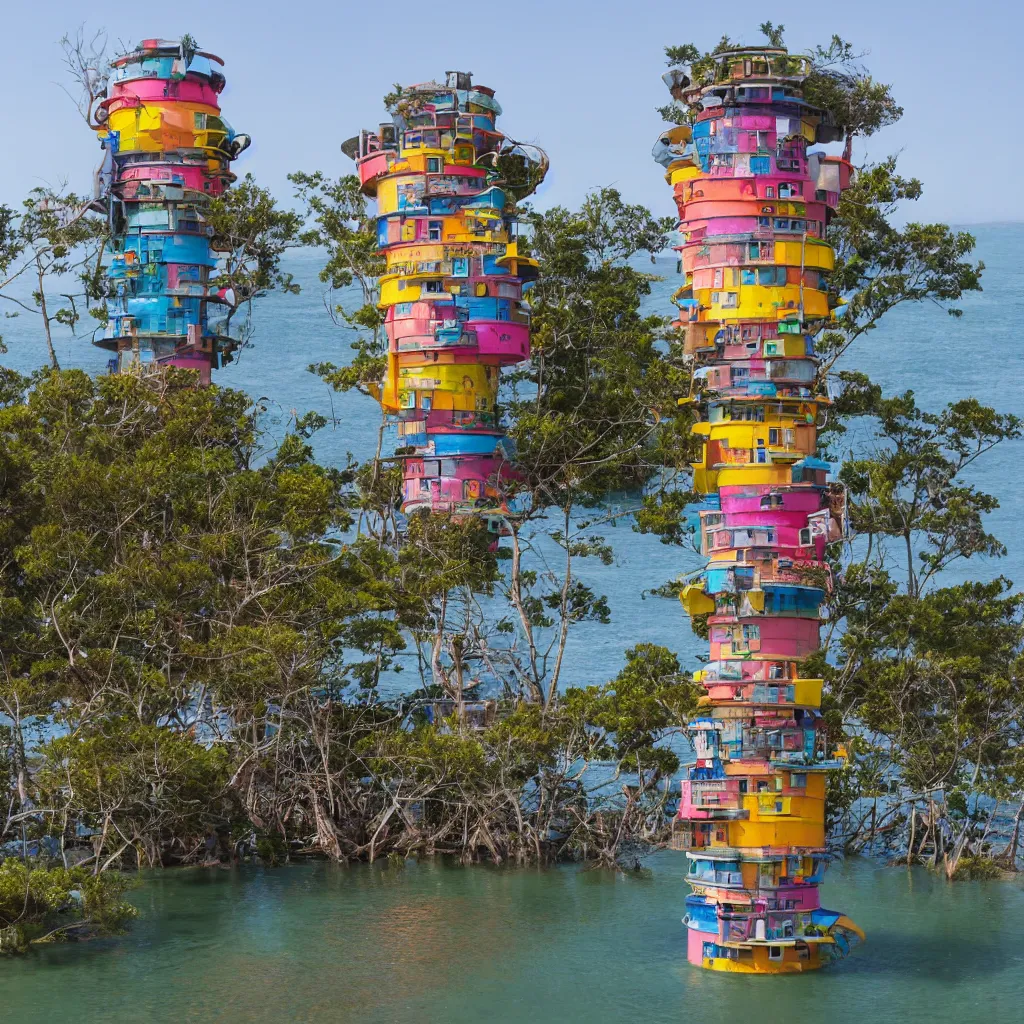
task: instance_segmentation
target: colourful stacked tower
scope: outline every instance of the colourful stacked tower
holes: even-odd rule
[[[112,370],[145,363],[171,364],[198,370],[203,383],[210,383],[211,368],[227,361],[238,342],[226,336],[225,328],[208,320],[208,303],[232,304],[232,294],[216,284],[217,257],[203,210],[211,198],[220,195],[234,179],[229,164],[249,145],[249,137],[236,134],[221,116],[217,98],[225,84],[220,57],[199,51],[188,41],[146,39],[132,52],[114,60],[108,97],[98,106],[95,125],[106,154],[97,176],[96,198],[109,216],[110,233],[107,299],[110,315],[104,337],[96,343],[117,353]]]
[[[687,898],[688,960],[707,969],[773,974],[814,969],[844,954],[862,933],[848,918],[820,907],[818,887],[826,864],[824,813],[827,772],[842,766],[843,750],[830,751],[820,712],[822,680],[802,677],[801,662],[819,649],[819,612],[830,580],[825,545],[844,536],[845,493],[827,480],[829,465],[816,457],[816,435],[829,403],[818,387],[813,338],[833,314],[825,279],[835,260],[824,231],[852,172],[847,159],[807,151],[808,143],[837,141],[826,116],[803,100],[802,87],[810,62],[776,48],[736,49],[718,53],[715,66],[698,82],[682,69],[664,76],[675,98],[687,104],[693,121],[664,133],[654,148],[655,159],[665,167],[679,209],[684,286],[675,294],[686,351],[695,359],[695,401],[705,415],[694,429],[705,437],[702,461],[695,465],[695,488],[707,497],[699,518],[701,549],[709,561],[704,573],[680,594],[687,614],[708,617],[710,659],[698,678],[707,691],[701,714],[689,727],[697,758],[682,786],[675,845],[686,850],[692,895]]]
[[[533,192],[546,173],[547,159],[541,150],[511,142],[494,125],[501,110],[491,89],[473,84],[470,74],[449,71],[445,84],[431,82],[402,89],[392,122],[343,143],[342,151],[356,160],[364,193],[377,199],[378,243],[387,263],[379,288],[389,346],[386,377],[377,394],[386,414],[397,419],[400,446],[413,452],[404,457],[404,512],[424,508],[461,514],[501,509],[513,474],[503,446],[498,403],[499,370],[530,357],[530,323],[522,295],[537,276],[537,262],[518,250],[514,203]]]

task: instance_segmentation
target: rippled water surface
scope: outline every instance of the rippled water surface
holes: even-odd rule
[[[803,977],[763,978],[708,974],[685,964],[681,918],[685,886],[683,858],[666,851],[650,859],[648,875],[620,877],[574,868],[540,871],[445,867],[439,864],[339,868],[324,864],[277,869],[171,871],[148,879],[134,897],[143,913],[128,938],[47,949],[23,961],[0,963],[0,1020],[15,1022],[364,1022],[609,1022],[823,1022],[827,1024],[1008,1023],[1020,1020],[1024,997],[1024,890],[1016,883],[966,883],[951,887],[919,869],[885,869],[857,860],[839,866],[829,874],[827,902],[845,910],[869,932],[869,940],[841,964]]]
[[[1001,1024],[1024,1020],[1024,890],[1015,882],[946,885],[919,871],[885,869],[860,861],[838,866],[827,878],[823,902],[849,914],[869,932],[869,942],[840,966],[805,977],[751,978],[705,974],[684,961],[682,858],[667,852],[650,859],[648,877],[616,877],[568,868],[544,872],[409,865],[402,869],[314,866],[267,870],[173,872],[149,877],[134,895],[142,914],[130,935],[118,940],[45,949],[20,962],[0,962],[0,1023],[142,1021],[568,1022],[661,1021],[859,1024]],[[1024,352],[1016,327],[1024,318],[1020,270],[1024,225],[974,228],[987,269],[984,294],[967,299],[961,321],[931,306],[897,311],[847,360],[893,391],[911,388],[929,409],[966,394],[1023,417]],[[301,253],[290,261],[304,294],[269,297],[258,307],[256,345],[216,379],[268,400],[267,429],[280,434],[292,413],[316,409],[338,421],[316,437],[317,454],[326,461],[371,452],[377,424],[375,404],[359,395],[335,396],[305,368],[319,360],[345,361],[348,337],[324,313],[316,253]],[[569,642],[568,682],[603,682],[619,669],[624,648],[642,639],[669,645],[687,665],[700,649],[674,601],[641,600],[640,592],[697,565],[695,556],[633,534],[625,522],[606,532],[618,552],[614,566],[587,566],[586,581],[610,597],[611,625],[582,624]],[[997,448],[974,472],[972,481],[1002,499],[988,525],[1009,547],[1006,559],[972,563],[970,575],[1024,580],[1024,537],[1020,531],[1021,444]],[[44,351],[37,325],[24,317],[0,324],[11,351],[0,362],[26,371],[42,362]],[[101,372],[108,356],[81,341],[62,340],[62,363]],[[662,260],[652,307],[666,311],[674,280],[674,261]]]

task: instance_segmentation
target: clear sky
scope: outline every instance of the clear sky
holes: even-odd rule
[[[575,204],[589,188],[610,184],[659,213],[672,213],[669,191],[649,153],[662,124],[654,108],[670,99],[661,82],[664,45],[691,41],[709,47],[724,33],[739,41],[759,41],[758,24],[766,19],[784,23],[790,49],[811,46],[836,32],[870,53],[864,60],[877,78],[891,83],[905,112],[902,122],[867,141],[854,156],[859,160],[901,151],[901,169],[924,180],[925,194],[910,216],[959,223],[1024,220],[1024,189],[1019,187],[1024,149],[1014,107],[1020,91],[1018,46],[1024,21],[1018,0],[858,0],[844,5],[800,0],[772,4],[683,0],[431,0],[237,0],[143,6],[85,0],[15,0],[4,9],[0,118],[0,202],[15,203],[35,184],[61,182],[85,191],[100,147],[58,85],[64,75],[57,39],[80,24],[107,29],[111,38],[133,44],[147,35],[174,39],[187,31],[226,61],[223,112],[236,129],[253,135],[253,147],[235,164],[290,202],[287,172],[300,169],[348,174],[354,165],[339,152],[339,142],[385,117],[380,99],[394,82],[412,83],[441,76],[447,69],[472,71],[478,83],[494,87],[505,112],[499,123],[512,137],[544,146],[553,168],[538,205]]]

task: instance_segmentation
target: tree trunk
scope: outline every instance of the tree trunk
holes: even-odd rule
[[[318,792],[314,790],[312,794],[312,800],[317,832],[318,844],[325,854],[337,862],[344,861],[344,857],[333,822],[325,811]]]
[[[37,254],[36,261],[37,275],[39,294],[39,303],[50,361],[51,369],[60,370],[60,366],[54,349],[50,321],[47,309],[44,284],[44,273],[40,259]]]
[[[1020,838],[1021,824],[1024,813],[1024,799],[1022,799],[1015,814],[1009,845],[998,858],[1009,870],[1015,870]]]
[[[915,839],[916,819],[917,814],[916,809],[916,803],[912,802],[910,812],[910,832],[906,862],[908,866],[912,864],[913,851]]]
[[[544,694],[538,677],[537,652],[534,632],[522,599],[521,559],[522,555],[519,534],[519,525],[513,523],[510,528],[512,540],[512,552],[509,595],[518,615],[529,649],[530,674],[527,678],[523,672],[529,693],[529,698],[532,703],[544,704]]]
[[[913,597],[917,596],[917,586],[916,575],[914,571],[914,557],[911,533],[908,530],[905,534],[905,540],[907,556],[908,573],[907,592],[909,597]]]
[[[570,538],[571,506],[563,508],[564,520],[564,540],[566,551],[564,578],[560,596],[560,613],[559,634],[555,664],[549,681],[544,705],[547,710],[555,697],[568,636],[569,621],[568,616],[568,598],[572,579],[571,570],[571,542]]]

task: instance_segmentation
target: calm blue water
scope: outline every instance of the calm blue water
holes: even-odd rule
[[[1020,269],[1024,243],[1024,225],[987,225],[971,229],[978,239],[978,256],[986,262],[985,291],[964,301],[965,316],[957,321],[932,304],[897,309],[847,360],[847,365],[864,370],[890,393],[913,388],[923,406],[933,408],[970,394],[1002,411],[1024,416],[1024,342],[1013,330],[1024,318],[1024,296]],[[373,452],[379,418],[377,403],[361,394],[336,394],[306,369],[311,362],[345,362],[350,355],[351,332],[334,326],[325,311],[323,287],[316,277],[322,261],[317,251],[300,251],[289,256],[288,266],[303,289],[299,296],[270,294],[256,306],[254,346],[216,376],[219,384],[246,390],[253,398],[268,398],[267,430],[280,436],[293,416],[315,409],[337,424],[318,433],[313,443],[320,460],[341,461],[347,451],[364,458]],[[576,570],[595,590],[608,596],[613,616],[611,625],[582,623],[570,635],[564,679],[567,684],[604,682],[622,666],[624,648],[639,641],[659,642],[677,651],[683,664],[691,664],[703,646],[693,638],[675,600],[641,598],[642,591],[700,566],[699,556],[635,534],[623,521],[605,533],[618,552],[613,566],[579,562]],[[1024,582],[1024,539],[1020,539],[1014,510],[1020,490],[1019,442],[998,447],[972,471],[971,481],[1001,498],[1002,507],[989,518],[990,529],[1010,548],[1008,558],[951,572],[989,578],[1001,573]],[[26,372],[46,360],[40,327],[24,316],[0,322],[10,352],[0,362]],[[64,336],[57,347],[62,366],[104,372],[108,354],[84,341]],[[671,312],[668,296],[678,285],[674,259],[660,259],[655,272],[665,276],[650,299],[652,310]]]
[[[647,877],[619,877],[567,868],[548,871],[453,869],[440,864],[339,868],[324,864],[275,870],[174,871],[148,878],[135,895],[143,915],[125,939],[44,949],[26,960],[0,964],[0,1023],[149,1021],[156,1022],[561,1022],[682,1021],[716,1024],[823,1021],[827,1024],[1006,1024],[1024,1019],[1024,889],[1018,882],[945,884],[919,870],[885,869],[860,860],[838,866],[828,877],[823,901],[850,914],[868,931],[870,941],[841,966],[803,978],[742,978],[710,975],[686,966],[683,934],[684,860],[666,851],[650,859]],[[979,255],[988,265],[985,294],[969,298],[959,322],[928,306],[897,311],[849,360],[892,391],[912,388],[929,408],[968,394],[1024,417],[1022,344],[1012,332],[1024,313],[1019,271],[1024,225],[978,227]],[[271,401],[266,426],[279,435],[293,415],[314,409],[338,421],[314,441],[320,459],[367,455],[374,445],[378,409],[367,397],[335,395],[305,368],[317,360],[343,361],[348,354],[346,333],[331,324],[323,308],[316,253],[300,253],[289,261],[304,290],[300,297],[270,295],[259,307],[255,345],[217,379]],[[696,556],[636,535],[625,524],[607,532],[618,550],[614,566],[586,568],[588,582],[611,599],[612,625],[580,625],[569,642],[567,682],[600,683],[618,671],[624,647],[643,640],[666,644],[688,665],[699,650],[674,600],[640,599],[640,592],[697,565]],[[971,478],[1003,501],[989,526],[1010,548],[1007,559],[970,567],[974,576],[1024,578],[1024,544],[1014,516],[1021,491],[1018,443],[991,453]],[[0,323],[11,352],[0,361],[26,371],[44,361],[44,347],[36,325],[21,317]],[[102,372],[107,355],[81,341],[60,341],[62,364]],[[665,310],[674,282],[674,261],[663,260],[655,307]]]

